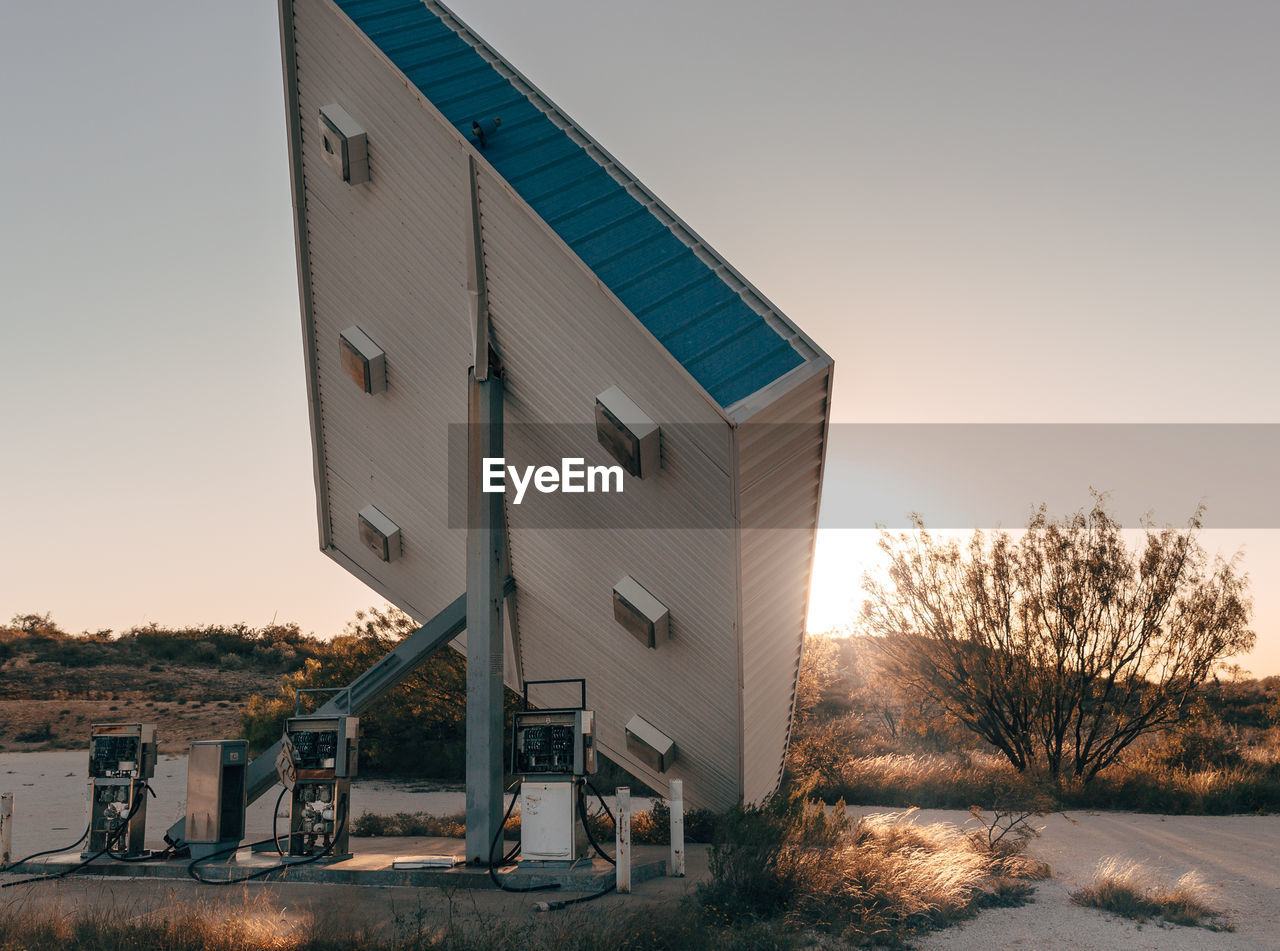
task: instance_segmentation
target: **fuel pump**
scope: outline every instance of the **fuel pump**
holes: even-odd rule
[[[246,740],[193,741],[188,751],[188,775],[185,830],[187,847],[193,860],[233,853],[245,834],[246,786],[246,769],[248,761],[248,745]]]
[[[312,716],[292,717],[286,721],[284,741],[278,765],[282,781],[291,788],[290,817],[287,856],[292,859],[315,858],[324,855],[335,858],[348,858],[350,783],[357,773],[358,749],[358,718],[351,716]]]
[[[594,712],[585,709],[585,680],[532,681],[525,684],[525,709],[514,713],[512,744],[512,773],[520,775],[521,827],[521,862],[558,863],[573,862],[585,856],[587,849],[586,829],[579,819],[580,784],[595,770]],[[527,707],[529,686],[556,683],[577,683],[582,691],[579,707],[531,710]]]
[[[88,806],[89,814],[87,847],[81,857],[86,858],[106,852],[126,858],[142,857],[144,850],[148,782],[154,775],[157,756],[154,724],[134,723],[130,724],[92,724],[89,754]]]

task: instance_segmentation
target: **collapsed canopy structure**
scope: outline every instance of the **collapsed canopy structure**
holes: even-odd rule
[[[420,622],[437,615],[465,589],[466,532],[450,516],[459,492],[459,452],[450,453],[450,430],[468,422],[467,368],[475,362],[477,308],[487,319],[489,342],[502,364],[506,461],[527,466],[570,458],[626,468],[624,491],[565,500],[554,519],[533,505],[506,505],[513,610],[507,612],[506,681],[586,677],[601,751],[656,786],[681,777],[690,804],[718,808],[771,793],[781,776],[799,666],[823,469],[832,361],[588,135],[443,6],[429,0],[281,0],[281,19],[301,294],[321,545],[326,553]]]

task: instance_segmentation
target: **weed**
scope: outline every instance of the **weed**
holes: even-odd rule
[[[1233,931],[1234,927],[1223,914],[1208,903],[1205,885],[1196,872],[1187,872],[1171,885],[1147,866],[1138,862],[1111,857],[1100,861],[1091,884],[1071,894],[1072,901],[1080,905],[1100,908],[1139,922],[1155,918],[1185,926],[1203,926],[1215,931]]]
[[[755,919],[780,921],[793,932],[828,932],[850,943],[900,943],[913,934],[943,926],[969,916],[985,905],[1021,903],[1031,894],[1030,882],[1047,875],[1048,867],[1021,854],[1027,838],[1005,836],[998,847],[982,844],[947,823],[918,825],[912,816],[872,816],[854,821],[848,818],[843,801],[828,809],[807,797],[802,789],[779,792],[762,805],[739,807],[721,819],[709,858],[711,880],[699,886],[699,897],[710,919],[730,923]]]

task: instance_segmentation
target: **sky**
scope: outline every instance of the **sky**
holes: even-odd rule
[[[860,2],[733,3],[456,0],[451,6],[835,358],[834,423],[1280,423],[1273,364],[1280,340],[1280,127],[1279,6],[1268,2]],[[69,631],[139,625],[291,621],[326,637],[378,597],[318,552],[276,9],[263,0],[194,3],[68,0],[7,8],[0,44],[5,146],[0,152],[0,319],[7,351],[0,387],[0,615],[47,611]],[[1259,675],[1280,671],[1280,523],[1240,523],[1204,533],[1210,551],[1242,552],[1253,581],[1259,647],[1242,663]],[[840,628],[853,620],[860,574],[874,564],[874,532],[827,527],[820,533],[810,627]],[[876,461],[838,428],[825,477],[826,510],[857,494]],[[1179,523],[1221,489],[1170,473],[1151,488],[1156,521]],[[1054,488],[1058,512],[1088,505],[1090,488],[1123,490],[1126,525],[1153,504],[1085,458],[1078,487]],[[1048,497],[1033,485],[1010,502],[1019,512]]]

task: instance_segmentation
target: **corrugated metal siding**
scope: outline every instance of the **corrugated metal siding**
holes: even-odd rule
[[[829,367],[803,381],[738,428],[741,517],[740,549],[742,596],[742,650],[744,753],[743,791],[745,800],[758,801],[778,787],[788,740],[805,625],[813,548],[816,533],[830,376]]]
[[[675,233],[666,214],[633,196],[616,170],[606,168],[596,148],[589,151],[566,128],[572,124],[536,90],[523,91],[524,82],[439,4],[425,5],[417,0],[339,0],[339,5],[465,137],[471,135],[473,120],[502,119],[482,154],[723,408],[746,397],[805,361],[795,345],[804,346],[776,315],[767,321],[723,277],[723,268],[709,266],[689,244],[688,232]],[[761,297],[750,295],[758,308],[765,309]]]
[[[295,4],[295,40],[305,206],[305,238],[311,276],[308,302],[325,467],[323,478],[333,547],[380,581],[384,592],[420,621],[429,618],[464,591],[465,536],[440,530],[447,522],[447,461],[444,451],[448,421],[466,422],[466,370],[472,355],[463,282],[466,187],[465,153],[450,131],[427,122],[403,123],[404,111],[422,114],[414,93],[389,70],[370,69],[367,44],[329,2],[303,0]],[[370,136],[371,182],[354,189],[341,181],[319,157],[315,119],[321,106],[338,100],[367,129],[397,128],[397,136]],[[357,323],[387,352],[388,392],[373,397],[359,392],[339,369],[338,334]],[[385,565],[365,550],[357,538],[356,513],[366,504],[374,504],[402,527],[403,556]]]
[[[735,538],[731,528],[729,458],[733,430],[706,402],[678,366],[652,344],[640,326],[548,232],[545,224],[491,171],[480,172],[479,189],[490,317],[497,349],[506,356],[507,456],[512,462],[578,455],[597,465],[612,461],[595,440],[591,422],[595,395],[616,384],[663,426],[663,469],[652,478],[627,479],[624,495],[586,497],[574,507],[583,524],[605,524],[621,510],[642,525],[694,519],[703,511],[719,510],[719,528],[658,530],[642,528],[626,530],[524,528],[521,511],[511,506],[511,547],[519,601],[525,675],[531,679],[585,675],[592,707],[596,708],[601,748],[660,788],[673,776],[687,777],[690,801],[721,807],[739,797]],[[629,573],[650,590],[671,611],[671,640],[652,651],[639,643],[612,618],[612,585]],[[674,738],[680,750],[677,769],[665,777],[655,775],[625,751],[624,726],[637,713]],[[524,445],[528,432],[519,423],[575,422],[583,425],[554,431],[563,444]]]

